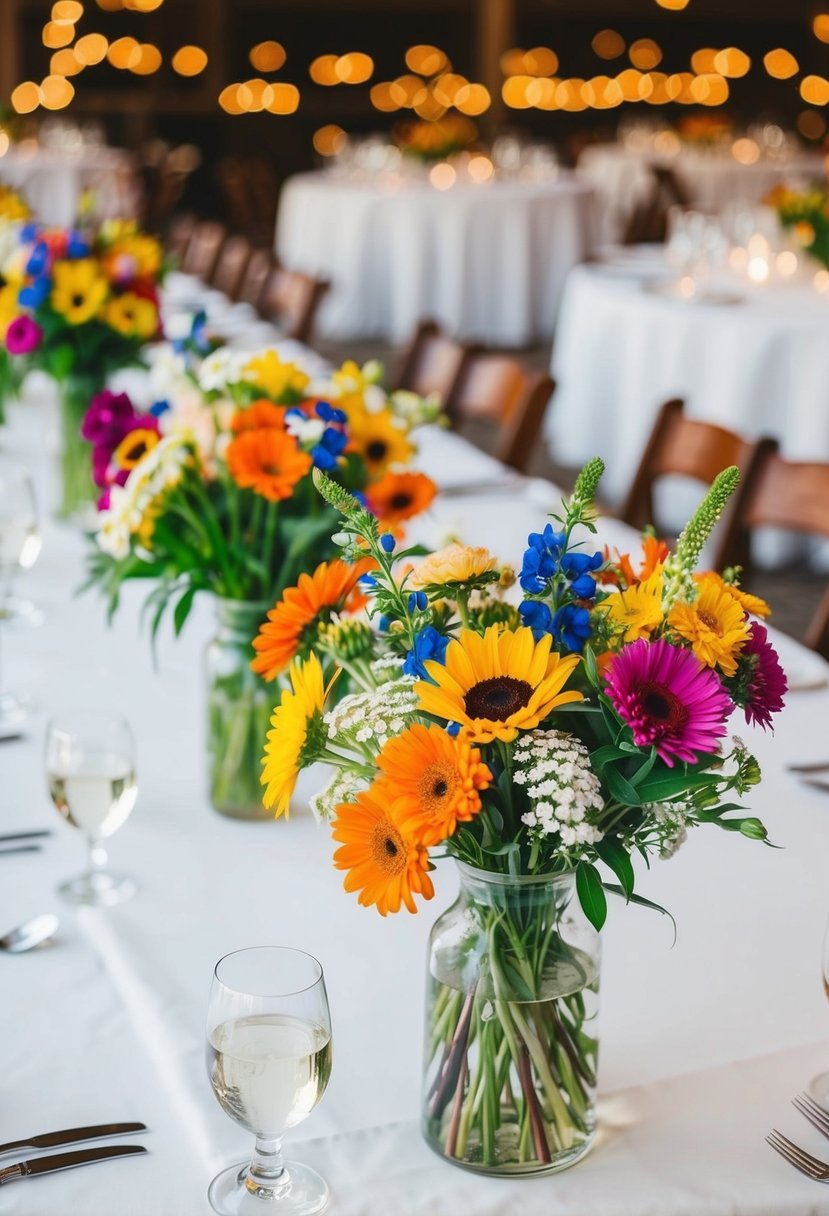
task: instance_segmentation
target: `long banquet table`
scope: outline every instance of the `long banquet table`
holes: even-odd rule
[[[439,865],[436,899],[416,915],[382,919],[342,892],[328,836],[296,797],[290,822],[236,823],[210,811],[205,792],[201,660],[212,625],[211,604],[201,602],[178,641],[162,632],[156,668],[138,620],[142,588],[130,588],[112,628],[105,628],[101,602],[76,594],[87,544],[78,533],[50,521],[55,489],[46,436],[54,423],[46,403],[16,405],[0,445],[33,467],[44,513],[44,553],[25,581],[48,615],[41,630],[2,636],[8,684],[29,690],[40,704],[23,739],[0,744],[0,831],[43,826],[55,830],[43,852],[0,860],[0,929],[44,910],[59,911],[62,929],[55,944],[23,956],[0,956],[2,1004],[0,1142],[53,1129],[120,1119],[146,1121],[148,1156],[13,1184],[5,1211],[39,1216],[205,1216],[207,1183],[219,1168],[246,1155],[251,1140],[221,1113],[209,1089],[203,1060],[206,1002],[213,965],[227,951],[252,944],[287,943],[312,951],[325,966],[333,1014],[334,1069],[330,1088],[312,1117],[289,1137],[290,1150],[322,1171],[332,1187],[331,1216],[617,1216],[829,1216],[829,1193],[782,1162],[762,1141],[773,1123],[819,1156],[827,1148],[788,1102],[813,1074],[829,1066],[829,1013],[821,989],[819,958],[827,904],[829,798],[794,781],[785,764],[826,757],[827,667],[794,645],[785,659],[795,681],[819,686],[792,693],[775,738],[737,726],[757,749],[766,777],[750,804],[767,823],[780,852],[712,829],[700,829],[675,857],[641,876],[641,893],[670,906],[679,923],[676,946],[667,920],[642,909],[613,905],[604,935],[601,1030],[601,1131],[591,1156],[568,1174],[527,1181],[478,1178],[438,1160],[422,1143],[417,1126],[425,948],[429,927],[456,891],[451,865]],[[43,775],[43,732],[47,714],[71,704],[112,707],[130,718],[138,741],[139,800],[133,816],[111,842],[112,864],[135,875],[141,888],[135,900],[112,910],[62,908],[54,887],[82,864],[82,841],[51,810]],[[556,506],[556,488],[535,480],[505,489],[501,467],[449,434],[425,433],[420,461],[443,485],[468,480],[470,494],[444,494],[417,533],[434,544],[456,533],[518,562],[526,535]],[[612,520],[601,520],[600,537],[616,545],[635,539]]]
[[[91,195],[91,213],[98,219],[135,216],[139,203],[137,174],[133,158],[125,149],[102,146],[80,146],[70,149],[47,148],[29,140],[9,148],[0,158],[0,182],[21,191],[33,212],[48,226],[69,227],[76,221],[82,197],[88,191]]]

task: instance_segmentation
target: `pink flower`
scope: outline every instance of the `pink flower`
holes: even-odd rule
[[[725,734],[725,722],[732,708],[732,701],[714,671],[704,666],[691,651],[676,648],[663,639],[653,642],[640,639],[626,647],[612,660],[606,673],[606,692],[621,720],[630,727],[634,742],[641,747],[653,747],[670,768],[678,760],[694,763],[700,753],[715,752],[718,738]]]
[[[24,355],[29,354],[36,350],[40,344],[43,334],[42,328],[28,315],[24,314],[14,319],[7,328],[5,341],[7,350],[13,355]]]

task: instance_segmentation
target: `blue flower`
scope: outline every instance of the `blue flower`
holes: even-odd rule
[[[407,604],[409,613],[413,613],[416,609],[423,611],[428,607],[428,598],[425,592],[421,591],[409,593]]]
[[[358,582],[364,591],[370,590],[377,586],[377,580],[372,574],[363,574],[358,580]]]
[[[23,226],[20,232],[20,239],[22,243],[27,244],[36,240],[39,234],[40,226],[37,222],[31,221]]]
[[[380,544],[386,553],[392,553],[396,545],[395,537],[390,533],[385,533],[378,538]]]
[[[149,413],[155,417],[159,417],[170,410],[171,406],[167,399],[157,401],[150,406]]]
[[[536,601],[524,601],[518,609],[524,625],[532,630],[535,640],[539,641],[544,635],[553,632],[553,618],[549,607],[544,603]]]
[[[404,674],[430,680],[424,664],[428,660],[433,660],[443,664],[449,639],[441,634],[432,626],[427,626],[415,635],[414,648],[407,654],[403,667]]]
[[[337,458],[321,444],[317,444],[311,449],[310,453],[314,465],[326,472],[333,470],[337,467]]]
[[[579,653],[583,650],[585,642],[589,639],[591,633],[589,609],[573,604],[569,604],[559,608],[552,620],[552,633],[559,644],[564,643],[571,651]]]
[[[347,423],[347,415],[343,410],[333,407],[328,401],[318,401],[316,407],[316,413],[323,421],[341,424]]]
[[[528,547],[524,554],[522,569],[519,580],[522,589],[531,593],[537,593],[544,590],[548,582],[558,570],[561,556],[566,544],[566,535],[562,532],[555,532],[551,524],[547,524],[543,533],[533,533],[528,536]]]
[[[76,230],[71,230],[67,245],[67,253],[70,258],[83,258],[88,256],[90,252],[90,246],[87,240]]]
[[[381,632],[388,632],[390,625],[392,621],[392,617],[386,614],[384,614],[379,617],[379,628]]]
[[[25,268],[26,273],[36,278],[42,275],[48,270],[50,256],[48,247],[45,242],[38,242],[35,246],[29,258]]]
[[[448,722],[446,728],[446,732],[452,737],[456,737],[459,733],[461,728],[460,723],[454,722]]]
[[[45,303],[51,292],[51,281],[47,276],[42,275],[20,290],[18,299],[21,306],[28,308],[36,309]]]

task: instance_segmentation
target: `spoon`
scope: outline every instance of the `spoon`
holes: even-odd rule
[[[59,926],[58,918],[53,914],[43,914],[33,918],[14,928],[0,938],[0,951],[15,953],[25,952],[39,945],[54,936]]]

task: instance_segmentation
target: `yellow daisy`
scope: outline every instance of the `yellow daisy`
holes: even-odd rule
[[[111,459],[116,468],[131,470],[160,442],[160,436],[156,431],[148,428],[136,428],[128,434],[115,449]]]
[[[712,581],[701,583],[697,599],[690,603],[684,602],[675,605],[668,617],[668,625],[675,634],[689,642],[692,649],[701,662],[710,667],[718,667],[727,677],[736,674],[738,654],[748,638],[750,630],[743,607],[728,590],[722,590]]]
[[[282,361],[275,350],[269,349],[251,359],[244,368],[242,374],[245,381],[258,387],[271,399],[278,401],[287,394],[291,400],[301,398],[309,383],[309,377],[296,364]]]
[[[279,706],[274,709],[267,737],[261,782],[267,787],[262,801],[266,808],[275,807],[275,818],[289,814],[290,800],[295,788],[299,772],[317,759],[324,742],[323,712],[325,701],[333,681],[324,687],[322,667],[316,655],[312,653],[304,663],[293,663],[290,672],[292,690],[283,690]]]
[[[101,273],[98,262],[91,257],[76,260],[56,262],[53,269],[53,286],[51,301],[53,309],[71,325],[81,325],[91,320],[98,313],[108,294],[108,283]]]
[[[521,730],[536,728],[557,706],[583,700],[582,694],[576,690],[560,691],[580,661],[580,656],[561,657],[558,653],[550,653],[552,637],[548,634],[535,643],[531,629],[524,627],[510,633],[493,624],[482,636],[467,629],[447,647],[445,665],[431,660],[424,663],[432,683],[422,680],[415,685],[420,710],[461,726],[461,737],[471,742],[488,743],[496,739],[510,743]]]
[[[357,453],[365,463],[371,481],[379,479],[389,466],[399,464],[408,464],[414,454],[414,449],[407,438],[405,430],[399,423],[390,409],[383,408],[376,412],[369,411],[364,404],[357,402],[350,406],[344,406],[341,398],[337,403],[345,408],[348,415],[348,431],[350,439],[347,451]]]
[[[712,571],[694,575],[698,584],[712,583],[720,589],[728,592],[742,607],[749,614],[764,618],[771,614],[771,609],[768,603],[760,597],[752,594],[741,589],[737,584],[727,582],[717,573]]]
[[[163,253],[159,243],[154,237],[141,233],[133,232],[122,236],[111,245],[106,254],[106,266],[111,278],[117,282],[126,279],[147,278],[154,279],[160,271],[163,260]]]
[[[20,313],[18,302],[18,287],[11,283],[0,288],[0,341],[5,339],[7,329],[11,323]]]
[[[645,581],[633,584],[625,590],[619,590],[611,594],[601,603],[601,607],[619,629],[624,642],[629,643],[643,637],[648,637],[661,624],[663,617],[661,604],[662,594],[662,576],[663,568],[660,564]]]
[[[427,556],[414,571],[411,580],[412,586],[419,588],[430,586],[443,586],[468,583],[494,571],[497,566],[497,560],[486,548],[465,546],[457,542]]]
[[[124,337],[132,338],[149,339],[154,335],[158,327],[158,312],[153,302],[130,292],[127,292],[110,300],[104,309],[103,320]]]

